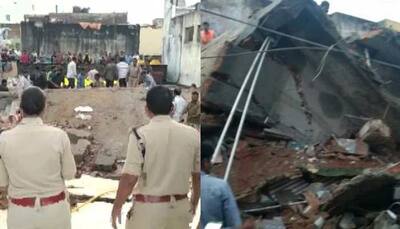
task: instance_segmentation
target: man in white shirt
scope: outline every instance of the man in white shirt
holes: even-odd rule
[[[120,61],[117,65],[118,76],[119,82],[119,86],[122,87],[127,87],[127,81],[126,81],[129,71],[129,66],[126,62],[124,57],[122,57],[121,56]]]
[[[181,95],[181,89],[179,88],[175,88],[174,91],[175,96],[173,101],[174,109],[172,117],[175,121],[179,122],[183,122],[184,121],[183,114],[185,110],[188,103],[187,102]]]
[[[86,79],[88,79],[92,82],[96,81],[95,80],[95,75],[99,73],[95,68],[92,68],[87,74],[88,78]]]
[[[70,62],[67,67],[67,71],[68,87],[70,88],[74,88],[75,86],[75,78],[77,77],[76,62],[76,57],[74,56]]]
[[[154,87],[158,85],[157,84],[151,74],[152,73],[146,73],[148,72],[144,71],[140,74],[145,75],[143,76],[144,82],[144,86],[147,91],[148,91]]]

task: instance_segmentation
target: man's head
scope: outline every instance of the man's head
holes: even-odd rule
[[[72,61],[76,62],[77,59],[74,55],[72,58]]]
[[[197,102],[199,99],[199,93],[197,91],[193,91],[195,92],[192,92],[192,102]]]
[[[100,80],[100,74],[98,73],[97,72],[94,76],[96,81]]]
[[[133,60],[133,64],[136,65],[138,62],[137,58],[134,58]]]
[[[147,114],[150,118],[157,115],[169,115],[172,110],[173,106],[173,96],[170,90],[167,88],[163,86],[156,86],[154,87],[148,91],[146,98],[146,110]]]
[[[174,89],[174,95],[177,96],[181,95],[181,89],[177,87],[177,88]]]
[[[125,57],[120,57],[119,60],[121,62],[125,62]]]
[[[201,147],[201,170],[206,173],[209,173],[212,167],[211,160],[213,153],[214,150],[211,144],[202,142]]]
[[[209,23],[207,22],[203,22],[202,27],[203,25],[203,30],[208,31],[209,29]]]
[[[323,12],[327,14],[329,11],[330,5],[328,1],[324,1],[320,4],[320,8],[321,8]]]
[[[43,91],[38,87],[30,87],[26,89],[22,92],[20,106],[24,116],[38,116],[42,114],[45,108],[46,100],[46,98]]]

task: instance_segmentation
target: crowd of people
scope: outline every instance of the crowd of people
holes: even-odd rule
[[[94,64],[85,65],[83,69],[77,70],[78,61],[76,57],[72,57],[71,61],[68,63],[66,77],[68,81],[66,86],[69,88],[76,88],[74,87],[83,88],[88,84],[92,87],[114,87],[115,83],[118,83],[119,87],[135,87],[142,83],[143,83],[146,89],[148,90],[157,85],[157,84],[153,77],[153,71],[149,60],[146,60],[143,66],[140,65],[138,59],[134,57],[130,64],[125,57],[121,57],[117,60],[112,57],[105,65],[102,71],[96,68]],[[59,80],[63,72],[55,70],[54,72],[49,73],[49,83],[56,88],[62,87]]]
[[[10,64],[13,61],[15,61],[19,59],[19,52],[14,49],[10,49],[4,48],[1,50],[0,57],[0,66],[1,72],[3,72],[7,71],[10,67],[9,63]]]
[[[78,65],[85,64],[105,64],[111,61],[111,59],[118,60],[122,57],[124,57],[129,65],[132,62],[134,58],[139,59],[143,61],[145,57],[141,55],[134,55],[126,54],[125,51],[122,51],[114,53],[103,51],[99,53],[93,54],[79,52],[75,53],[69,51],[65,52],[61,51],[55,51],[50,55],[43,55],[39,53],[34,50],[30,52],[26,50],[20,51],[14,49],[2,48],[1,53],[2,61],[6,62],[13,61],[17,61],[22,64],[33,64],[42,63],[58,65],[68,64],[74,56]],[[153,59],[154,63],[159,63],[157,59]]]
[[[117,85],[120,87],[135,87],[143,83],[145,88],[148,90],[157,85],[156,81],[153,77],[153,69],[151,66],[155,61],[148,59],[143,60],[137,56],[132,57],[123,55],[107,58],[104,63],[99,64],[95,63],[86,55],[83,63],[74,55],[69,58],[67,65],[57,62],[48,66],[52,67],[46,71],[38,64],[31,64],[29,57],[24,50],[19,59],[21,71],[22,75],[26,77],[35,86],[42,88],[49,88],[53,89],[58,88],[73,88],[96,87],[113,87]],[[58,59],[56,57],[52,59]]]
[[[152,76],[153,70],[150,59],[147,59],[141,65],[139,59],[136,57],[126,59],[122,54],[117,61],[114,57],[109,57],[104,65],[92,64],[90,57],[86,56],[83,58],[85,63],[81,64],[76,56],[72,56],[67,65],[66,70],[64,64],[52,64],[50,70],[46,72],[37,64],[30,65],[30,58],[24,50],[20,57],[21,67],[23,68],[22,73],[10,82],[17,87],[21,88],[21,92],[30,86],[36,86],[43,89],[46,88],[54,89],[61,88],[79,88],[90,87],[94,88],[105,87],[113,87],[117,84],[120,88],[129,87],[137,87],[142,84],[147,91],[158,85]],[[187,101],[181,94],[182,92],[180,88],[176,87],[173,92],[174,96],[173,105],[174,103],[174,110],[171,114],[172,118],[178,122],[187,124],[198,129],[200,126],[200,110],[199,93],[197,90],[196,85],[192,85],[191,94],[191,101]],[[7,82],[5,79],[1,86],[0,91],[7,90]],[[24,66],[29,64],[30,68],[24,69]],[[100,66],[100,69],[95,68]]]
[[[77,87],[79,88],[91,86],[92,87],[112,87],[117,84],[121,87],[136,87],[142,82],[148,90],[155,86],[156,82],[153,77],[153,71],[151,65],[160,63],[157,58],[152,58],[136,55],[127,55],[124,50],[114,54],[103,51],[99,54],[90,55],[88,54],[65,52],[55,52],[50,56],[39,56],[37,52],[33,51],[29,53],[24,49],[21,53],[13,49],[7,49],[5,48],[1,50],[0,61],[1,72],[8,72],[11,68],[11,62],[17,62],[21,73],[36,86],[43,88],[59,88],[66,87],[73,88]],[[42,63],[47,64],[52,68],[45,70],[37,66]]]

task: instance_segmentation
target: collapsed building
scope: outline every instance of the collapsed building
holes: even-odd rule
[[[133,55],[138,54],[139,48],[140,30],[140,26],[128,24],[127,17],[127,13],[89,13],[88,10],[78,11],[76,9],[74,13],[51,13],[47,15],[25,15],[25,19],[21,24],[21,37],[22,49],[30,52],[35,51],[41,54],[50,56],[55,52],[88,53],[93,55],[106,53],[116,53],[124,50],[126,54]]]
[[[288,0],[254,1],[230,1],[232,7],[225,10],[221,1],[202,1],[202,20],[216,26],[218,37],[202,48],[202,140],[216,145],[225,122],[252,63],[266,38],[271,41],[246,115],[246,122],[236,152],[229,182],[237,197],[242,211],[249,214],[265,216],[265,225],[274,225],[278,221],[290,228],[321,228],[328,225],[341,228],[363,228],[373,225],[378,226],[397,213],[391,208],[392,215],[387,218],[384,212],[398,199],[393,194],[396,190],[396,172],[388,173],[389,164],[400,160],[396,152],[400,137],[398,93],[396,76],[399,71],[397,33],[381,27],[376,23],[328,15],[312,0]],[[236,128],[230,128],[223,143],[226,149],[232,148]],[[235,124],[242,113],[245,99],[241,99],[234,119]],[[226,161],[221,165],[217,165],[213,171],[220,176],[225,172]],[[370,193],[382,193],[375,201],[367,198]],[[362,223],[357,220],[372,212],[376,213]],[[251,87],[247,84],[242,98],[248,96]],[[355,227],[338,226],[342,224],[354,223]],[[350,201],[358,210],[347,207]],[[387,199],[377,204],[381,195]]]

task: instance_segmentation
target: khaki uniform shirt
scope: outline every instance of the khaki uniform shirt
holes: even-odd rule
[[[126,161],[122,173],[139,176],[139,180],[134,190],[134,194],[156,195],[154,196],[181,194],[185,194],[189,192],[189,182],[192,172],[200,172],[200,136],[198,131],[191,127],[179,123],[173,120],[168,116],[156,116],[151,119],[150,123],[138,129],[138,133],[141,137],[146,149],[143,171],[142,169],[143,157],[135,136],[130,133]]]
[[[14,198],[29,197],[44,197],[54,195],[66,189],[64,182],[65,179],[73,179],[76,172],[76,165],[71,150],[70,141],[67,134],[63,130],[50,126],[44,125],[40,118],[23,118],[21,122],[14,128],[0,134],[0,186],[4,187],[8,185],[8,192],[9,196]]]
[[[129,73],[129,77],[133,78],[137,78],[135,79],[139,78],[142,70],[140,65],[138,64],[135,66],[132,65],[134,64],[131,64]]]
[[[187,113],[188,111],[187,119],[187,123],[192,124],[200,125],[200,106],[199,102],[195,103],[190,102],[187,107]]]

